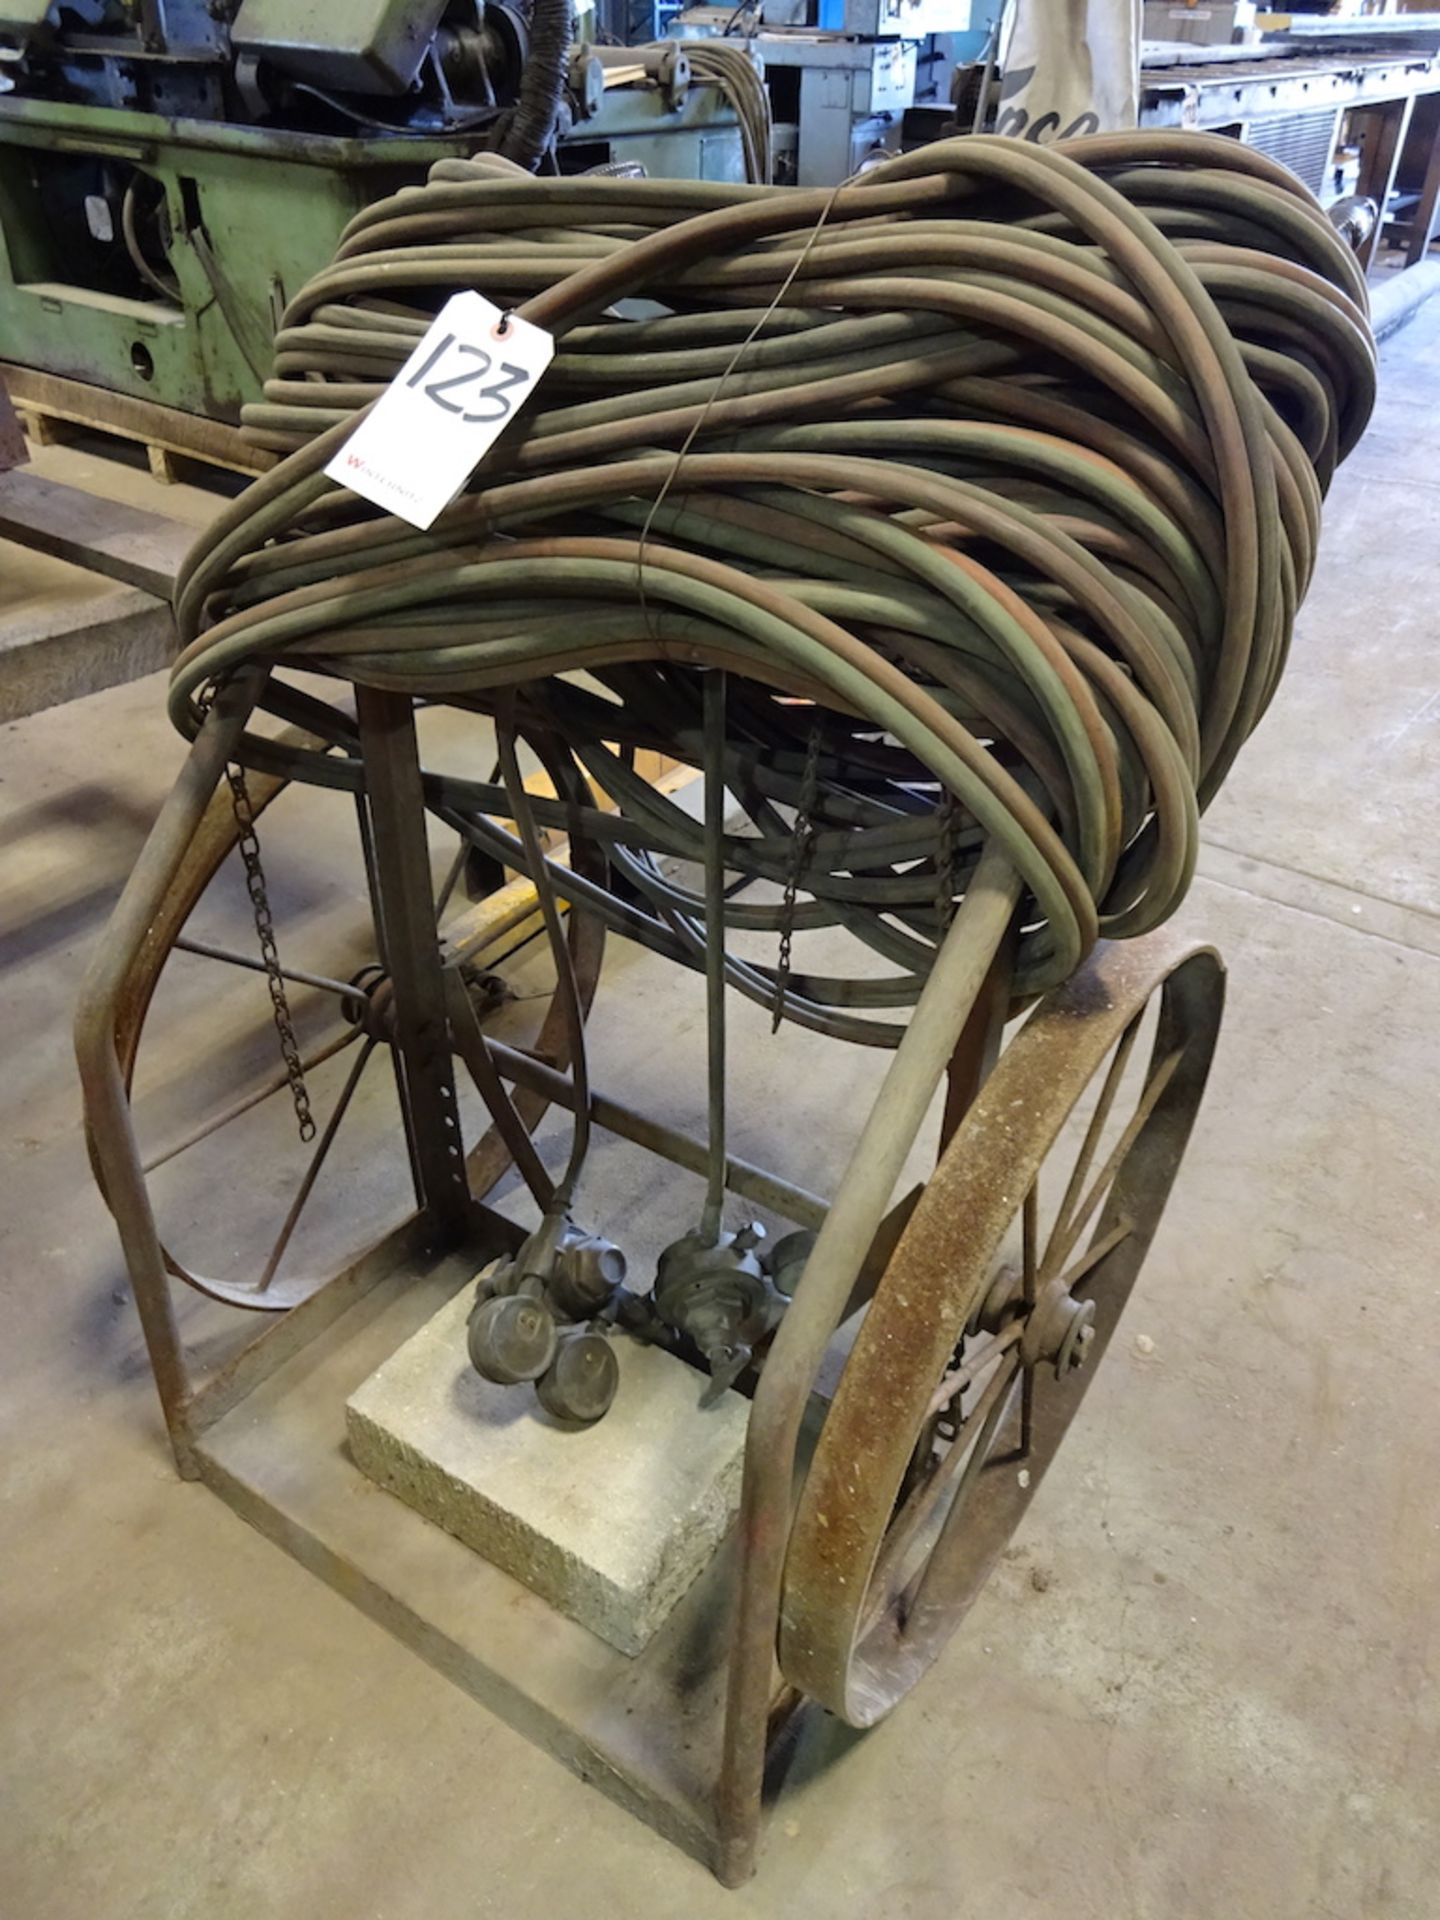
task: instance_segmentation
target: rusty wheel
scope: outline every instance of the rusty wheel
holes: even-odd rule
[[[341,1217],[319,1248],[300,1246],[295,1232],[373,1054],[388,1051],[385,975],[377,964],[354,969],[352,955],[339,977],[289,970],[291,982],[319,990],[332,1015],[303,1053],[306,1076],[337,1060],[334,1098],[317,1111],[318,1134],[299,1171],[258,1169],[249,1159],[243,1134],[231,1149],[230,1136],[266,1103],[286,1101],[286,1075],[278,1061],[256,1085],[246,1087],[149,1153],[143,1169],[152,1183],[195,1149],[210,1162],[199,1169],[199,1213],[207,1211],[202,1187],[219,1164],[228,1183],[254,1186],[261,1213],[269,1223],[269,1254],[228,1272],[202,1271],[196,1259],[180,1252],[186,1207],[162,1234],[165,1262],[172,1276],[228,1305],[279,1312],[299,1304],[384,1230],[385,1221],[365,1220],[357,1236],[342,1207],[331,1207]],[[116,1051],[127,1092],[132,1088],[155,998],[173,956],[180,951],[207,962],[254,969],[255,956],[192,937],[193,916],[236,853],[238,831],[230,796],[223,784],[206,810],[128,979],[115,1022]],[[582,1010],[588,1013],[598,981],[605,929],[592,914],[570,913],[567,938]],[[558,1067],[568,1065],[564,1015],[557,995],[547,993],[524,1032],[506,1035]],[[484,1128],[466,1156],[471,1192],[482,1199],[511,1167],[511,1155],[496,1126]],[[251,772],[247,782],[253,814],[266,824],[285,795],[303,806],[306,793],[276,776]],[[525,1129],[533,1133],[551,1104],[542,1093],[516,1088],[514,1106]],[[592,844],[572,835],[570,860],[591,878],[604,877],[604,855]],[[389,1224],[396,1224],[413,1203],[407,1184],[396,1194]],[[441,917],[461,869],[458,855],[436,905]],[[267,1018],[261,1015],[266,1051],[274,1051]],[[178,1211],[162,1199],[157,1210],[168,1217]],[[448,932],[442,924],[436,932],[443,952]],[[287,735],[293,744],[312,744],[308,736]],[[287,1141],[294,1136],[288,1115],[282,1127]],[[104,1191],[94,1150],[91,1164]],[[488,1021],[482,997],[477,1010]]]
[[[1004,1053],[947,1148],[886,1268],[840,1380],[800,1497],[787,1554],[779,1649],[784,1678],[858,1728],[875,1723],[917,1682],[973,1600],[1047,1469],[1113,1333],[1165,1207],[1203,1091],[1221,1016],[1224,972],[1213,949],[1177,946],[1161,938],[1100,947],[1072,980],[1042,1003]]]

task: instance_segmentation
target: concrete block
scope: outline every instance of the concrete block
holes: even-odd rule
[[[639,1653],[714,1555],[738,1510],[748,1403],[733,1392],[707,1410],[699,1407],[702,1377],[671,1355],[624,1337],[615,1342],[621,1377],[616,1399],[606,1417],[588,1430],[565,1431],[542,1412],[530,1386],[500,1387],[476,1376],[466,1353],[466,1322],[474,1291],[468,1285],[371,1375],[346,1402],[351,1454],[365,1474],[625,1654]]]

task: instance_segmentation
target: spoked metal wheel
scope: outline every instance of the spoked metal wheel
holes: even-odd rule
[[[298,966],[282,931],[282,954],[292,987],[330,990],[330,1014],[319,1036],[303,1050],[306,1075],[329,1071],[326,1098],[316,1100],[315,1133],[297,1159],[292,1149],[271,1186],[247,1159],[245,1132],[258,1116],[288,1105],[288,1077],[269,1033],[270,1065],[253,1085],[210,1103],[146,1160],[146,1176],[168,1175],[188,1153],[222,1168],[224,1178],[257,1187],[266,1222],[247,1265],[239,1272],[200,1271],[204,1259],[168,1242],[163,1216],[164,1261],[171,1275],[228,1305],[282,1312],[310,1296],[362,1249],[345,1235],[345,1206],[330,1199],[337,1231],[330,1241],[296,1234],[318,1185],[335,1173],[337,1139],[360,1103],[356,1097],[365,1074],[388,1076],[388,1055],[392,1040],[387,980],[378,961],[355,968],[352,959],[333,977]],[[227,950],[192,934],[192,917],[237,847],[238,831],[229,793],[222,784],[206,810],[126,982],[115,1025],[116,1052],[128,1095],[133,1085],[151,1009],[167,965],[178,950],[195,956],[195,965],[256,967],[253,937]],[[543,992],[529,1020],[505,1036],[557,1068],[569,1065],[565,1019],[556,994]],[[569,917],[567,936],[581,1007],[588,1012],[598,981],[605,931],[593,915],[575,911]],[[494,1125],[484,1127],[465,1159],[470,1189],[477,1200],[489,1193],[513,1163],[510,1152]],[[288,784],[276,776],[250,772],[247,785],[256,820],[272,815]],[[512,1101],[524,1129],[532,1134],[551,1104],[543,1093],[517,1087]],[[569,860],[590,878],[604,879],[604,856],[590,844],[572,839]],[[394,1219],[371,1224],[362,1245],[408,1212],[414,1201],[402,1179]],[[453,908],[436,932],[442,953],[458,910]],[[276,1113],[275,1123],[293,1143],[294,1119]],[[470,995],[478,1019],[487,1018],[484,993]],[[398,1107],[389,1142],[403,1152]],[[285,805],[305,807],[306,792],[292,788]]]
[[[885,1271],[843,1372],[806,1478],[788,1546],[779,1648],[784,1678],[858,1728],[873,1724],[904,1696],[933,1661],[983,1583],[1047,1469],[1107,1347],[1160,1220],[1195,1117],[1213,1052],[1223,1002],[1223,971],[1214,950],[1151,939],[1100,947],[1074,978],[1039,1007],[1001,1057],[945,1151]]]

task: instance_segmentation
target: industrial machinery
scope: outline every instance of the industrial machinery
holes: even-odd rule
[[[235,423],[244,403],[258,398],[287,301],[331,256],[347,221],[373,200],[423,178],[436,161],[491,149],[525,166],[576,172],[604,165],[718,181],[768,178],[733,72],[691,71],[683,46],[614,55],[575,38],[570,0],[328,0],[301,8],[272,0],[0,0],[0,358],[20,370],[11,389],[33,407],[76,402],[56,381],[99,391],[77,410],[101,424],[139,419],[133,403],[165,407],[207,422]]]
[[[1252,45],[1202,46],[1151,44],[1143,48],[1139,115],[1142,126],[1223,130],[1287,165],[1323,201],[1351,235],[1362,267],[1369,268],[1382,241],[1403,247],[1407,267],[1425,256],[1440,220],[1440,15],[1419,13],[1355,18],[1295,15]]]
[[[919,42],[898,36],[858,37],[845,33],[813,33],[781,30],[761,32],[755,41],[765,65],[776,129],[777,178],[804,186],[833,185],[897,147],[903,116],[916,102]]]
[[[245,430],[284,459],[221,514],[180,579],[170,713],[192,747],[91,966],[76,1029],[93,1163],[120,1233],[177,1461],[449,1673],[735,1884],[754,1868],[767,1755],[809,1702],[863,1729],[900,1703],[935,1660],[1025,1512],[1113,1338],[1177,1177],[1218,1038],[1224,971],[1213,949],[1164,930],[1194,874],[1200,817],[1275,694],[1315,557],[1323,492],[1366,424],[1376,381],[1363,278],[1311,196],[1275,162],[1218,136],[1130,134],[1046,148],[985,136],[944,141],[824,190],[526,175],[496,157],[451,161],[352,220],[333,264],[291,297],[278,373]],[[445,1418],[484,1374],[509,1443],[565,1453],[568,1510],[613,1498],[592,1464],[625,1433],[630,1485],[686,1477],[614,1389],[633,1355],[680,1373],[691,1439],[740,1421],[743,1469],[722,1537],[644,1646],[618,1649],[360,1472],[346,1403],[443,1322]],[[404,398],[419,461],[431,416],[495,424],[521,322],[558,349],[450,506],[426,527],[387,515],[331,477],[367,410]],[[602,1217],[596,1171],[616,1141],[635,1154],[621,1200]],[[145,1037],[167,1020],[185,1073],[149,1073]],[[644,777],[657,765],[702,776],[700,809]],[[764,1095],[734,1113],[736,1026]],[[769,1171],[735,1151],[740,1123],[785,1164]],[[494,320],[449,323],[452,299],[480,291]],[[805,1180],[806,1154],[841,1130],[850,1144]],[[264,1017],[248,1037],[232,1017],[251,988]]]
[[[740,23],[763,64],[774,124],[775,179],[783,184],[834,185],[899,147],[903,116],[923,97],[944,99],[951,65],[940,49],[967,35],[972,19],[972,0],[759,0],[741,9],[701,2],[678,13],[670,31],[687,38],[732,35]]]

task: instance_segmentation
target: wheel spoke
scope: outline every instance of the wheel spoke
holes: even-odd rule
[[[458,850],[445,877],[436,900],[435,916],[437,927],[448,906],[456,885],[463,871],[470,849],[469,841],[462,834]]]
[[[261,958],[187,936],[175,938],[174,947],[179,950],[254,972],[267,973],[267,967]],[[280,967],[279,974],[288,982],[312,987],[353,999],[356,991],[349,983],[323,975],[290,967]]]
[[[1154,1068],[1131,1118],[1082,1203],[1065,1225],[1063,1235],[1058,1225],[1047,1250],[1047,1268],[1063,1266],[1112,1183],[1120,1167],[1184,1057],[1184,1045],[1171,1050]]]
[[[368,1037],[352,1066],[314,1151],[260,1279],[257,1290],[262,1293],[268,1290],[276,1275],[347,1110],[356,1091],[366,1065],[379,1042]]]
[[[1019,1364],[1017,1355],[1007,1350],[1001,1354],[999,1365],[954,1443],[926,1481],[909,1497],[887,1532],[872,1580],[872,1590],[877,1597],[876,1614],[890,1601],[893,1580],[917,1534],[958,1472],[960,1477],[951,1511],[966,1498],[1008,1406],[1010,1392]],[[975,1439],[967,1445],[966,1430],[978,1427]]]
[[[939,1416],[932,1410],[923,1425],[896,1497],[895,1512],[901,1511],[917,1488],[925,1484],[934,1466],[934,1446]]]
[[[290,1084],[288,1070],[281,1070],[259,1087],[205,1122],[178,1142],[174,1142],[143,1163],[141,1171],[147,1176],[284,1089]],[[308,1075],[360,1038],[361,1029],[354,1026],[301,1061],[302,1073]]]
[[[932,1397],[928,1411],[929,1416],[943,1412],[959,1394],[968,1389],[999,1356],[1020,1341],[1024,1330],[1024,1319],[1013,1321],[999,1334],[984,1344],[976,1354],[967,1354],[962,1364],[943,1378]]]
[[[992,1395],[979,1435],[968,1453],[955,1493],[941,1527],[939,1539],[943,1539],[956,1523],[984,1467],[991,1462],[991,1446],[1009,1411],[1017,1373],[1023,1378],[1029,1371],[1021,1367],[1018,1355],[1008,1357],[987,1392],[987,1399]],[[933,1552],[921,1568],[905,1607],[907,1618],[912,1604],[923,1604],[924,1593],[936,1561]],[[980,1416],[982,1401],[975,1411],[975,1418]]]
[[[1126,1216],[1118,1221],[1112,1229],[1093,1243],[1062,1277],[1062,1283],[1067,1291],[1073,1291],[1118,1245],[1130,1236],[1134,1229],[1134,1222]]]
[[[1042,1265],[1046,1272],[1053,1271],[1052,1250],[1064,1234],[1072,1211],[1082,1190],[1139,1033],[1142,1015],[1137,1015],[1123,1031],[1104,1081],[1094,1114],[1088,1126],[1045,1249]]]

